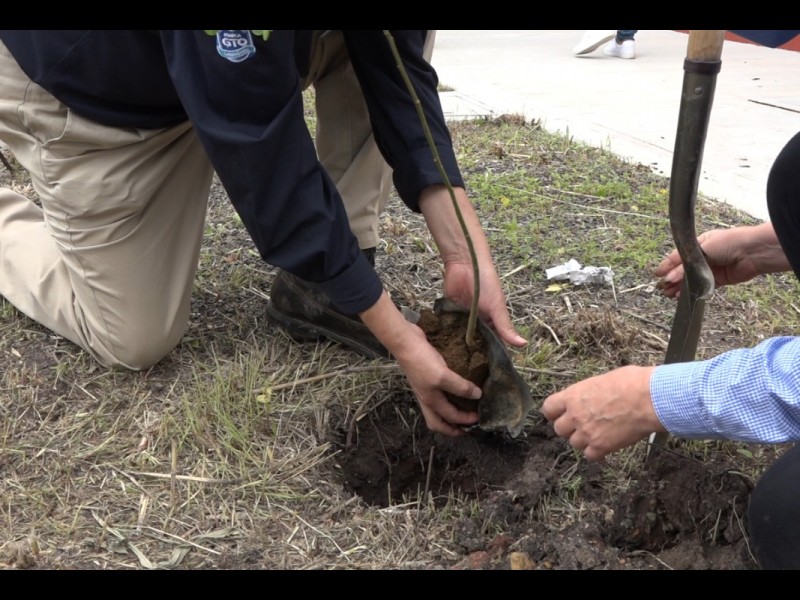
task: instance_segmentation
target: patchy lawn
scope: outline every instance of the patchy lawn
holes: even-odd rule
[[[159,365],[141,374],[103,370],[72,344],[41,328],[0,298],[0,566],[21,569],[755,569],[747,543],[745,508],[754,481],[783,448],[716,442],[671,442],[646,463],[644,443],[593,464],[584,461],[552,429],[537,410],[546,395],[576,380],[623,364],[663,362],[675,304],[657,292],[651,270],[672,246],[667,213],[668,181],[645,167],[549,133],[515,115],[450,124],[469,189],[490,236],[516,326],[530,343],[510,354],[536,402],[519,437],[477,431],[456,441],[429,433],[403,376],[393,362],[365,359],[333,343],[296,344],[267,321],[264,310],[275,270],[260,260],[218,182],[213,186],[189,329],[181,344]],[[798,330],[797,283],[789,275],[763,277],[747,285],[717,291],[707,305],[698,354],[700,358]],[[377,267],[396,302],[420,310],[441,294],[441,266],[423,221],[394,198],[383,217]],[[544,270],[572,258],[584,265],[611,267],[612,285],[577,285],[547,281]],[[702,198],[698,200],[698,230],[754,222],[747,216]],[[9,171],[0,165],[2,184],[11,184]],[[26,188],[24,173],[12,184]]]

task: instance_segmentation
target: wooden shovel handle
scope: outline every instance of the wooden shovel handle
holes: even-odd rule
[[[691,60],[702,61],[717,61],[720,59],[725,35],[725,30],[690,30],[687,51],[687,58]]]

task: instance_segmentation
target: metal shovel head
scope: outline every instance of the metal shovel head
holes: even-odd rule
[[[479,319],[477,330],[487,343],[488,351],[489,374],[482,386],[482,396],[478,403],[479,422],[477,426],[482,429],[492,431],[505,430],[513,437],[518,436],[524,426],[526,416],[533,407],[533,400],[528,386],[516,370],[514,366],[505,344],[491,328]],[[448,312],[469,313],[464,308],[445,298],[438,298],[434,305],[434,313]],[[414,323],[418,322],[421,315],[405,307],[403,311],[408,320]]]

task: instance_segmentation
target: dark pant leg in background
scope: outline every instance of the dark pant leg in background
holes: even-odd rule
[[[761,567],[765,569],[800,569],[800,445],[790,450],[764,472],[751,496],[748,512],[749,530],[752,548]],[[780,243],[796,275],[800,278],[800,134],[796,134],[782,149],[771,168],[767,185],[767,202],[770,218]]]
[[[766,569],[800,569],[800,498],[800,446],[795,446],[768,468],[762,476],[751,495],[748,511],[748,525],[751,547],[761,568]]]
[[[779,241],[790,263],[795,274],[800,278],[800,132],[785,145],[774,162],[769,175],[767,185],[767,204],[771,221]]]

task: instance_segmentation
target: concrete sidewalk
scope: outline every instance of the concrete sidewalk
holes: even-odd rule
[[[516,113],[539,121],[544,128],[605,149],[634,162],[649,165],[658,173],[669,176],[671,172],[688,39],[687,34],[669,30],[640,30],[636,37],[637,59],[627,60],[603,56],[601,49],[577,58],[571,51],[583,34],[582,30],[438,30],[432,61],[442,85],[454,89],[441,94],[447,118],[453,119]],[[787,141],[800,130],[800,52],[770,48],[726,40],[723,47],[721,72],[717,75],[715,93],[704,150],[699,193],[720,200],[763,220],[768,218],[765,196],[766,181],[772,162]]]

